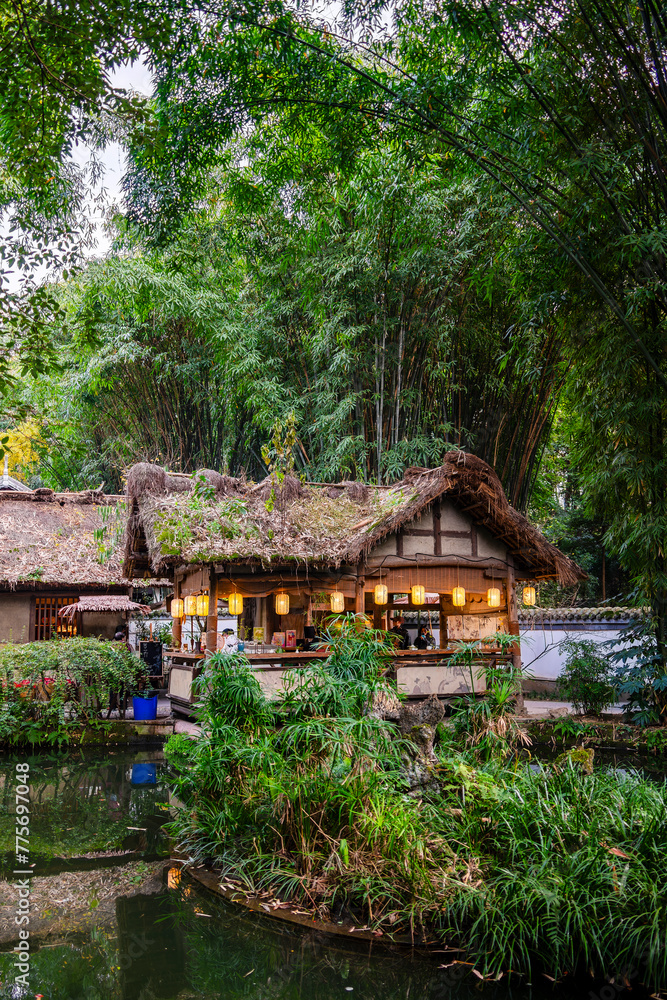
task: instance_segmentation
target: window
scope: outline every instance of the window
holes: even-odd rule
[[[37,596],[35,600],[35,640],[49,640],[54,634],[62,637],[73,636],[77,634],[76,617],[72,619],[65,619],[58,617],[58,611],[63,607],[76,602],[79,598],[73,594],[69,596]]]

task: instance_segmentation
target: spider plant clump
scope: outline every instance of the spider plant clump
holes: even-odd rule
[[[631,773],[588,771],[572,757],[543,767],[516,760],[509,766],[503,753],[480,753],[480,742],[448,725],[438,725],[429,785],[415,794],[408,775],[415,748],[400,708],[398,725],[372,709],[397,694],[385,676],[384,637],[346,621],[332,640],[333,655],[319,668],[295,672],[282,700],[267,701],[243,658],[220,657],[202,683],[204,736],[191,743],[175,737],[167,746],[176,794],[184,804],[171,831],[192,862],[212,864],[225,878],[274,900],[287,901],[320,917],[366,927],[388,938],[397,935],[459,949],[483,976],[495,977],[510,970],[531,976],[543,972],[555,977],[580,972],[607,977],[633,975],[655,990],[667,987],[667,892],[662,874],[667,864],[666,788]]]

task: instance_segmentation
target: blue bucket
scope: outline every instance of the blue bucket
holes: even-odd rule
[[[133,697],[133,711],[135,721],[141,720],[146,721],[155,720],[157,717],[158,694],[150,698]]]
[[[155,763],[140,763],[132,765],[131,780],[131,784],[135,786],[140,785],[155,785],[157,782],[157,769]]]

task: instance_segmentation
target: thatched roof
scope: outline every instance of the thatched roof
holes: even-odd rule
[[[0,588],[53,586],[62,587],[127,587],[128,583],[123,577],[119,549],[124,523],[124,497],[106,496],[97,491],[87,491],[83,493],[58,493],[44,488],[29,492],[0,491]],[[103,537],[96,539],[95,532],[103,533]]]
[[[151,611],[150,607],[131,601],[127,595],[84,596],[79,601],[66,606],[59,610],[58,615],[62,617],[73,618],[78,613],[107,613],[112,614],[138,612],[146,615]]]
[[[401,481],[387,488],[356,483],[306,484],[289,477],[277,491],[269,478],[257,485],[204,470],[197,486],[191,477],[169,475],[162,468],[142,463],[131,468],[127,479],[129,516],[124,569],[135,576],[148,567],[157,575],[183,563],[258,563],[275,567],[305,564],[324,568],[357,563],[388,535],[409,524],[438,498],[447,498],[506,545],[520,567],[537,576],[558,578],[562,584],[571,584],[586,576],[580,568],[552,545],[520,514],[509,505],[496,474],[484,461],[461,452],[453,452],[439,469],[409,469]]]

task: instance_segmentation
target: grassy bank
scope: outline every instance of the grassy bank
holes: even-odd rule
[[[331,920],[349,918],[386,936],[400,932],[459,948],[483,975],[544,971],[555,977],[577,971],[602,976],[634,975],[655,989],[667,987],[665,867],[667,863],[666,788],[633,774],[587,773],[574,756],[547,767],[505,763],[513,728],[498,724],[491,698],[488,711],[491,742],[480,737],[478,715],[473,719],[474,743],[466,729],[466,712],[456,730],[424,719],[414,724],[382,718],[378,706],[391,706],[395,696],[383,676],[382,638],[371,633],[360,640],[347,636],[348,649],[321,667],[295,674],[292,689],[279,707],[266,702],[251,671],[238,659],[221,657],[203,684],[207,735],[194,744],[176,737],[166,747],[176,772],[176,792],[185,805],[174,828],[175,836],[194,859],[207,861],[253,888],[295,902]]]

